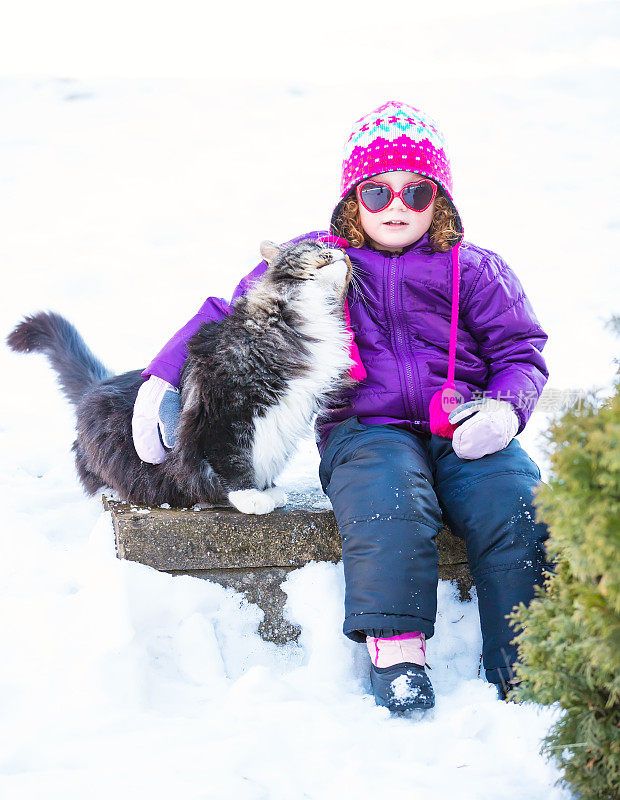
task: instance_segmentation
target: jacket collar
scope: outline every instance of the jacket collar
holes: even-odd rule
[[[401,252],[396,256],[399,258],[412,251],[432,251],[432,246],[430,240],[429,232],[427,230],[419,239],[403,248]],[[391,252],[384,250],[379,250],[365,246],[358,249],[374,254],[376,253],[382,256],[389,256]]]

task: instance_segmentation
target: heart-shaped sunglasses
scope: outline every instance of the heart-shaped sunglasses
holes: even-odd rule
[[[356,188],[357,197],[367,211],[374,213],[381,211],[388,207],[395,197],[399,197],[408,208],[417,212],[423,212],[432,204],[437,192],[437,184],[427,179],[423,179],[406,185],[399,191],[395,191],[388,184],[373,180],[362,181]]]

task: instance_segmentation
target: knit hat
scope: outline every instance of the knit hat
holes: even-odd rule
[[[443,137],[436,122],[423,112],[407,104],[395,101],[389,101],[356,121],[344,149],[340,196],[331,218],[332,233],[336,233],[335,223],[340,211],[341,202],[351,189],[361,181],[380,173],[399,170],[407,170],[424,175],[441,186],[456,217],[458,230],[462,239],[463,229],[460,216],[452,199],[452,175]]]
[[[429,411],[431,432],[450,439],[456,427],[449,422],[448,416],[463,400],[454,383],[459,295],[459,272],[458,253],[463,234],[462,221],[452,198],[452,176],[443,136],[436,122],[423,112],[409,105],[396,101],[389,101],[355,122],[344,150],[340,196],[331,216],[331,232],[337,235],[336,222],[339,216],[343,199],[360,181],[384,172],[405,170],[425,175],[441,187],[454,213],[459,237],[452,249],[452,306],[447,379],[442,388],[436,392],[431,401]]]

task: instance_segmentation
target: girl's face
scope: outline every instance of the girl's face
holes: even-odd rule
[[[358,202],[362,227],[374,246],[378,249],[396,252],[418,240],[429,228],[432,220],[434,209],[434,201],[424,212],[417,212],[408,208],[399,197],[394,197],[389,206],[377,213],[369,212],[362,204]],[[410,171],[392,171],[371,176],[372,178],[387,184],[395,191],[399,191],[407,184],[427,177]]]

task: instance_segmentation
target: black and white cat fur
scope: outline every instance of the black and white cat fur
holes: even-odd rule
[[[268,264],[267,270],[235,304],[230,315],[217,322],[205,323],[190,340],[180,388],[181,412],[176,442],[161,465],[141,462],[132,441],[132,414],[137,392],[143,381],[139,370],[113,376],[91,352],[73,325],[56,313],[42,312],[21,321],[6,340],[14,351],[44,353],[59,376],[60,387],[77,408],[77,438],[73,446],[78,475],[87,493],[93,494],[106,485],[115,489],[121,498],[141,505],[187,507],[198,504],[231,505],[245,513],[264,514],[286,503],[286,494],[273,483],[294,451],[299,438],[307,434],[314,415],[336,402],[341,391],[351,386],[349,342],[344,316],[344,301],[352,265],[343,252],[311,239],[282,248],[272,242],[261,243],[261,254]]]

